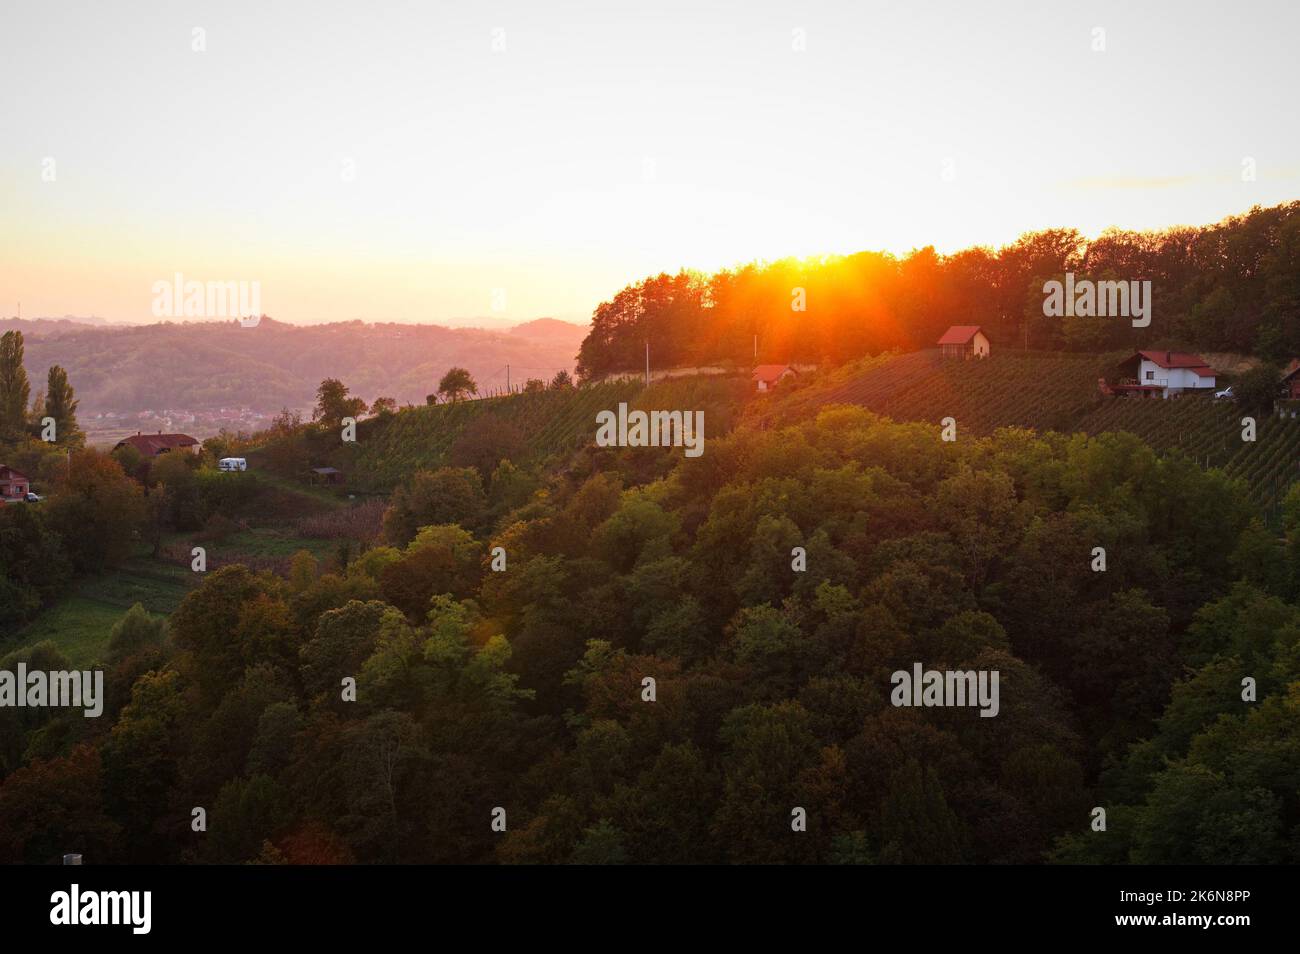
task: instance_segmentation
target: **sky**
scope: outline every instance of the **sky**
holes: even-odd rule
[[[831,2],[570,0],[94,2],[0,0],[0,316],[94,315],[122,321],[157,321],[157,281],[256,282],[263,312],[283,321],[423,321],[472,325],[551,316],[581,322],[626,284],[659,271],[707,270],[776,257],[1004,244],[1029,230],[1069,225],[1083,231],[1207,224],[1251,208],[1300,198],[1300,130],[1294,107],[1300,3],[1286,2]]]

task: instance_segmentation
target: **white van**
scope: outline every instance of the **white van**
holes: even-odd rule
[[[218,461],[218,469],[221,471],[226,471],[230,472],[247,470],[247,462],[245,458],[223,458]]]

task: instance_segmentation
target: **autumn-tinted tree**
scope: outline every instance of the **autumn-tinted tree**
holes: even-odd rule
[[[127,558],[146,518],[141,487],[125,475],[117,461],[111,457],[91,449],[72,451],[66,475],[59,483],[57,491],[45,505],[50,528],[60,536],[73,566],[80,571],[98,572]]]

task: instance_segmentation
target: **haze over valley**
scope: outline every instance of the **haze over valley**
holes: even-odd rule
[[[309,414],[320,381],[330,376],[344,380],[354,394],[369,402],[380,395],[394,398],[399,405],[423,403],[448,367],[467,368],[483,392],[504,391],[507,385],[522,386],[529,377],[549,381],[559,370],[570,371],[587,327],[546,317],[500,330],[414,324],[345,322],[317,325],[288,325],[267,317],[255,327],[242,327],[237,321],[165,322],[147,325],[99,327],[67,321],[0,321],[0,331],[22,330],[26,344],[25,364],[34,381],[42,378],[50,365],[64,366],[76,384],[81,422],[91,443],[102,444],[138,430],[184,431],[201,440],[223,429],[251,431],[265,426],[283,407]]]

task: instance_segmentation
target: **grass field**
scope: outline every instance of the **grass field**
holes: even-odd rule
[[[274,528],[250,528],[213,542],[204,544],[210,555],[218,555],[223,563],[238,562],[241,557],[256,558],[268,558],[289,557],[301,550],[307,550],[320,560],[331,555],[337,550],[338,541],[300,537],[287,531]]]
[[[22,647],[45,641],[55,643],[73,668],[88,668],[104,660],[110,630],[126,610],[96,600],[74,595],[64,598],[46,610],[36,619],[0,645],[0,655]]]
[[[109,573],[80,580],[71,592],[43,611],[35,620],[0,640],[0,655],[47,639],[59,647],[73,666],[84,667],[103,660],[111,628],[135,602],[156,615],[170,615],[201,578],[187,563],[173,562],[140,554]],[[293,554],[305,549],[324,563],[336,554],[341,541],[300,537],[281,527],[256,527],[234,533],[219,541],[203,543],[209,553],[210,570],[225,564],[244,562],[256,569],[284,568]],[[191,544],[188,534],[171,534],[163,541],[167,552],[188,555]]]
[[[33,621],[0,643],[0,655],[21,647],[48,640],[58,646],[71,665],[82,668],[104,660],[111,628],[133,604],[138,602],[154,614],[171,614],[196,581],[188,568],[169,564],[138,556],[116,571],[83,580],[75,590],[45,610]]]

